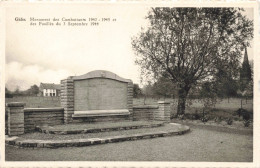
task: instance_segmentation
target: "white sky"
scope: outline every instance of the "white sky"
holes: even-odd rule
[[[131,37],[135,36],[146,23],[145,17],[149,8],[144,6],[132,5],[127,4],[119,7],[116,5],[71,5],[59,5],[59,9],[56,5],[36,7],[10,8],[6,10],[6,86],[13,91],[18,85],[21,90],[27,89],[34,84],[38,85],[42,82],[51,83],[60,83],[60,80],[72,75],[81,75],[93,70],[107,70],[113,72],[122,77],[132,79],[134,83],[140,83],[140,76],[139,67],[133,63],[135,56],[131,44]],[[30,17],[41,18],[60,18],[64,17],[69,18],[108,17],[117,19],[116,22],[101,23],[96,27],[84,26],[71,27],[67,26],[63,27],[51,26],[36,27],[30,26],[28,21]],[[27,22],[15,22],[14,17],[22,17],[27,19]],[[247,10],[246,14],[251,20],[253,17],[253,10]],[[251,47],[248,50],[249,59],[253,59],[253,51]]]

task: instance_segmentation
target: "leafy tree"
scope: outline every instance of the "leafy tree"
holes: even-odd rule
[[[29,95],[35,95],[36,96],[40,91],[38,86],[34,84],[34,85],[31,86],[29,90],[28,88],[28,91]]]
[[[151,82],[147,82],[149,83],[143,87],[144,99],[144,104],[146,104],[146,98],[149,97],[153,97],[154,95],[153,88],[153,84],[152,86]]]
[[[219,98],[220,97],[233,97],[237,96],[238,84],[234,76],[233,78],[232,74],[229,74],[228,71],[224,71],[223,69],[219,69],[217,73],[216,74],[214,84],[215,84],[216,92]],[[236,76],[237,78],[237,73]]]
[[[211,80],[216,73],[218,67],[224,67],[231,70],[238,67],[241,56],[241,51],[244,46],[249,46],[249,42],[253,37],[253,23],[240,13],[242,9],[232,8],[152,8],[149,12],[147,18],[150,22],[149,26],[141,31],[137,36],[132,38],[132,46],[136,53],[136,63],[141,66],[141,72],[143,77],[147,79],[158,79],[166,72],[170,80],[178,85],[178,99],[177,114],[185,114],[185,108],[186,98],[192,86],[196,85],[198,82],[203,81]]]
[[[169,79],[165,77],[162,77],[158,79],[153,85],[153,90],[154,94],[159,96],[163,96],[164,98],[174,96],[176,95],[176,87]]]
[[[5,98],[12,98],[13,97],[12,93],[9,89],[5,87]]]
[[[202,84],[200,93],[200,97],[201,97],[203,102],[203,106],[204,110],[209,108],[216,104],[217,100],[217,89],[215,83],[216,82],[206,82]]]
[[[133,97],[136,98],[142,95],[142,91],[138,84],[134,84],[133,87]]]
[[[13,95],[17,96],[21,96],[22,95],[22,91],[21,93],[20,89],[18,85],[13,93]]]

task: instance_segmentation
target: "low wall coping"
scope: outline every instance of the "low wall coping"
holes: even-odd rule
[[[6,103],[6,106],[9,107],[22,107],[26,105],[26,103],[20,102],[13,102],[9,103]]]
[[[24,112],[43,112],[58,111],[62,111],[65,109],[61,107],[53,107],[51,108],[26,108],[25,107]]]
[[[170,104],[170,102],[162,101],[158,101],[158,104]]]
[[[128,109],[116,109],[114,110],[97,110],[81,111],[74,111],[74,114],[72,116],[73,118],[80,117],[80,118],[83,117],[90,117],[101,116],[105,116],[122,115],[130,115],[130,113]]]
[[[157,105],[134,105],[133,108],[136,109],[156,109],[160,107]]]

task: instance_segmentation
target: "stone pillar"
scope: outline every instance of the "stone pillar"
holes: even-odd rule
[[[133,118],[133,84],[132,82],[128,82],[127,89],[127,107],[130,113],[129,119],[132,120]]]
[[[66,124],[72,122],[72,115],[74,112],[74,83],[72,77],[70,77],[61,81],[61,105],[64,109],[64,123]]]
[[[25,103],[18,102],[15,102],[11,103],[7,103],[6,106],[8,114],[8,135],[11,136],[15,136],[19,135],[24,134],[24,109]]]
[[[154,115],[154,119],[157,120],[168,122],[170,122],[170,104],[169,102],[159,101],[158,102],[159,107],[157,111],[155,111]]]

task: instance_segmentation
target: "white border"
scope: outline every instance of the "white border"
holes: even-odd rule
[[[237,1],[231,0],[226,2],[224,1],[200,1],[202,0],[194,1],[186,1],[178,2],[174,0],[172,1],[118,1],[114,0],[108,1],[102,0],[104,1],[63,1],[33,2],[33,3],[29,1],[25,2],[12,2],[8,1],[0,3],[0,25],[1,23],[0,35],[1,39],[0,44],[1,65],[0,69],[1,79],[1,102],[0,106],[2,114],[1,117],[1,158],[0,167],[55,167],[59,166],[68,167],[77,167],[81,166],[94,167],[158,167],[260,167],[260,151],[259,147],[260,127],[260,119],[258,103],[259,91],[258,80],[259,82],[259,75],[257,74],[257,70],[260,60],[256,55],[258,55],[257,46],[259,46],[257,41],[259,40],[258,35],[259,30],[258,29],[259,18],[258,13],[258,5],[256,1]],[[100,4],[122,4],[133,3],[148,6],[152,5],[157,6],[187,7],[194,7],[192,6],[201,7],[254,7],[254,36],[255,34],[254,43],[254,136],[253,163],[233,162],[91,162],[71,162],[66,161],[58,162],[37,162],[33,161],[27,162],[5,162],[4,153],[4,124],[4,114],[3,116],[4,108],[4,97],[5,67],[5,53],[4,48],[5,40],[4,36],[5,24],[4,25],[5,17],[5,11],[4,9],[15,5],[20,7],[24,6],[33,5],[38,5],[51,4],[68,5],[84,3],[93,4],[93,3]]]

